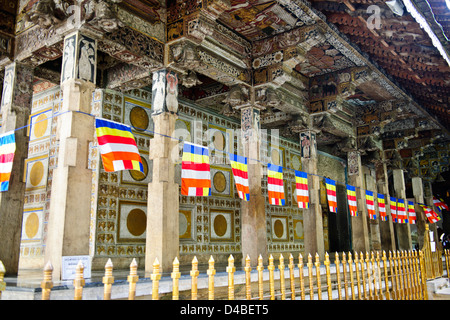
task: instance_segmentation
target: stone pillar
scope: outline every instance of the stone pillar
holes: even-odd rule
[[[62,256],[88,255],[90,251],[90,227],[91,219],[90,212],[92,173],[88,166],[89,142],[94,141],[94,117],[90,116],[93,89],[95,89],[96,71],[96,41],[79,33],[75,32],[65,37],[62,69],[61,76],[61,86],[63,97],[62,111],[57,120],[57,138],[59,142],[58,160],[57,165],[53,173],[48,230],[45,257],[46,261],[51,261],[54,269],[53,279],[61,279]]]
[[[414,198],[415,205],[416,219],[416,223],[418,238],[419,248],[422,248],[424,244],[424,240],[425,224],[428,221],[424,213],[423,208],[418,203],[424,203],[424,194],[422,178],[420,177],[412,177],[412,186]]]
[[[380,227],[381,249],[385,251],[392,251],[396,250],[394,228],[392,218],[390,211],[389,198],[390,197],[389,192],[388,181],[387,166],[385,161],[385,156],[384,151],[379,151],[382,158],[381,161],[376,162],[376,170],[377,192],[384,195],[385,197],[386,215],[388,219],[387,221],[380,221]]]
[[[436,212],[438,213],[438,211],[434,205],[433,201],[433,197],[432,184],[430,181],[426,182],[424,196],[425,204],[430,207]],[[432,238],[431,241],[436,241],[436,244],[440,245],[440,244],[437,231],[437,223],[430,223],[427,221],[425,222],[429,224],[429,230],[433,232],[434,240]]]
[[[305,257],[310,253],[313,257],[317,252],[322,260],[325,254],[324,243],[323,226],[322,209],[320,203],[320,179],[317,175],[317,165],[318,161],[317,148],[316,132],[312,130],[307,130],[300,133],[300,141],[302,153],[301,157],[302,161],[302,171],[307,172],[308,174],[309,198],[310,202],[309,209],[303,209],[303,216],[304,241],[305,251]]]
[[[244,266],[246,256],[249,255],[252,266],[256,266],[259,255],[263,256],[263,261],[267,261],[268,256],[267,245],[265,202],[265,197],[262,193],[262,182],[263,174],[260,149],[261,145],[261,128],[260,117],[261,107],[255,103],[255,97],[253,89],[251,87],[249,98],[247,102],[244,106],[239,107],[241,111],[241,134],[244,156],[248,158],[248,167],[249,187],[250,197],[249,201],[241,200],[241,235],[242,233],[241,242],[243,258],[242,263]]]
[[[353,170],[349,171],[348,180],[348,184],[356,187],[356,193],[358,213],[358,217],[351,217],[352,249],[357,252],[365,252],[370,250],[369,236],[368,231],[368,224],[367,220],[368,218],[367,209],[365,201],[365,195],[364,176],[362,168],[361,157],[360,152],[356,151],[352,151],[348,156],[352,160]]]
[[[24,162],[28,154],[28,140],[26,127],[15,131],[15,137],[16,147],[8,191],[0,192],[0,259],[3,263],[5,267],[7,275],[17,275],[19,266],[20,245],[23,213],[25,186],[25,181],[23,180]],[[4,82],[1,105],[2,119],[2,126],[0,130],[1,135],[21,127],[26,126],[30,115],[33,90],[33,71],[26,67],[16,62],[6,66],[5,71]]]
[[[364,174],[365,175],[366,189],[374,192],[374,197],[376,216],[375,220],[368,218],[369,225],[370,245],[370,250],[381,251],[381,244],[380,225],[379,227],[380,221],[380,216],[378,211],[376,203],[377,200],[376,189],[377,191],[375,179],[370,172]]]
[[[179,185],[175,183],[175,161],[178,156],[178,141],[171,138],[174,134],[178,107],[177,97],[178,93],[178,77],[176,73],[163,68],[153,73],[152,94],[152,117],[154,124],[154,130],[157,134],[150,140],[149,158],[153,163],[152,182],[148,184],[147,229],[145,260],[145,270],[146,274],[152,273],[155,257],[159,260],[163,273],[172,270],[173,259],[179,255]]]
[[[398,246],[398,250],[412,250],[412,243],[411,236],[410,227],[409,223],[396,223],[395,225],[397,236]],[[405,209],[407,209],[406,192],[403,169],[394,169],[393,172],[394,190],[396,198],[400,198],[405,200]]]

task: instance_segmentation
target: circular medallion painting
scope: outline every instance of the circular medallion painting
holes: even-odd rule
[[[221,192],[225,191],[226,187],[227,184],[225,175],[221,172],[219,171],[215,173],[213,179],[214,188],[215,188],[217,192]]]
[[[30,181],[31,185],[36,186],[38,186],[42,179],[44,175],[44,166],[42,162],[38,161],[33,164],[32,167],[30,171]]]
[[[33,212],[27,218],[25,224],[25,232],[28,238],[31,239],[35,237],[38,231],[39,227],[39,218],[37,214]]]
[[[282,238],[284,234],[284,228],[283,224],[281,220],[277,219],[274,223],[273,227],[274,233],[275,234],[277,238]]]
[[[146,130],[149,124],[149,118],[147,113],[143,108],[136,106],[131,109],[130,114],[130,121],[134,129],[143,131]]]
[[[215,217],[213,225],[215,234],[219,237],[223,237],[226,234],[228,226],[227,225],[227,221],[225,217],[222,215],[220,214]]]
[[[145,232],[146,228],[146,215],[144,211],[138,208],[137,208],[130,211],[127,217],[127,228],[130,233],[134,236],[139,236],[143,234]]]
[[[33,131],[35,138],[41,138],[46,133],[48,124],[48,120],[46,115],[44,114],[40,114],[36,119],[35,123],[33,126]]]

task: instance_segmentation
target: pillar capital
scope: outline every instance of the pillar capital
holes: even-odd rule
[[[160,69],[153,72],[152,83],[152,116],[160,114],[166,112],[177,114],[178,110],[178,81],[179,83],[178,74],[174,71],[169,69]]]

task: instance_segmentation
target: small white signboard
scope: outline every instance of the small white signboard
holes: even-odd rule
[[[84,271],[83,275],[85,280],[91,278],[91,257],[87,255],[81,256],[62,256],[62,280],[74,280],[76,273],[76,268],[80,260],[84,267]]]

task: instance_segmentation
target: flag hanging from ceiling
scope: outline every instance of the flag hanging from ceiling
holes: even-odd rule
[[[250,197],[249,193],[248,170],[247,161],[248,161],[246,157],[240,156],[234,154],[230,154],[229,156],[233,174],[237,191],[240,198],[248,202]]]
[[[283,178],[282,167],[269,163],[268,166],[268,191],[269,203],[273,205],[278,205],[282,206],[285,205],[284,186],[283,182]]]
[[[368,211],[369,218],[373,220],[376,220],[376,213],[374,203],[374,199],[373,192],[371,191],[366,190],[366,203]]]
[[[15,138],[15,134],[13,130],[9,132],[4,134],[0,136],[0,191],[8,191],[9,187],[9,183],[12,169],[13,163],[16,147]]]
[[[379,194],[378,192],[377,197],[377,199],[380,216],[381,221],[388,221],[387,215],[386,214],[385,197],[383,194]]]
[[[405,201],[406,200],[398,198],[400,199],[397,199],[397,222],[400,223],[408,223],[407,215],[406,212]]]
[[[211,196],[211,183],[210,174],[209,155],[208,148],[195,144],[184,142],[182,160],[182,168],[181,177],[182,179],[181,194],[187,196]]]
[[[336,213],[337,211],[336,185],[336,181],[335,181],[331,179],[325,178],[326,188],[327,192],[327,196],[329,207],[330,212],[332,212]]]
[[[449,210],[449,208],[445,202],[440,198],[439,199],[435,197],[433,197],[433,203],[439,210],[440,211],[444,209],[445,210]]]
[[[95,120],[97,138],[100,152],[105,172],[110,172],[122,170],[136,170],[144,173],[144,170],[141,158],[133,135],[129,126],[109,120],[97,118]]]
[[[416,215],[415,211],[414,204],[412,201],[408,201],[408,220],[410,224],[416,224]]]
[[[296,194],[298,205],[299,208],[308,209],[309,207],[309,195],[308,186],[307,173],[305,172],[295,170],[296,190]]]
[[[390,209],[392,217],[393,222],[397,222],[397,199],[394,197],[390,197]]]
[[[426,216],[427,218],[430,223],[435,223],[439,221],[440,219],[436,212],[429,207],[425,205],[421,204],[420,204],[423,208]]]
[[[351,216],[355,216],[354,217],[358,216],[357,206],[356,193],[356,187],[349,185],[347,185],[347,196],[349,209]]]

